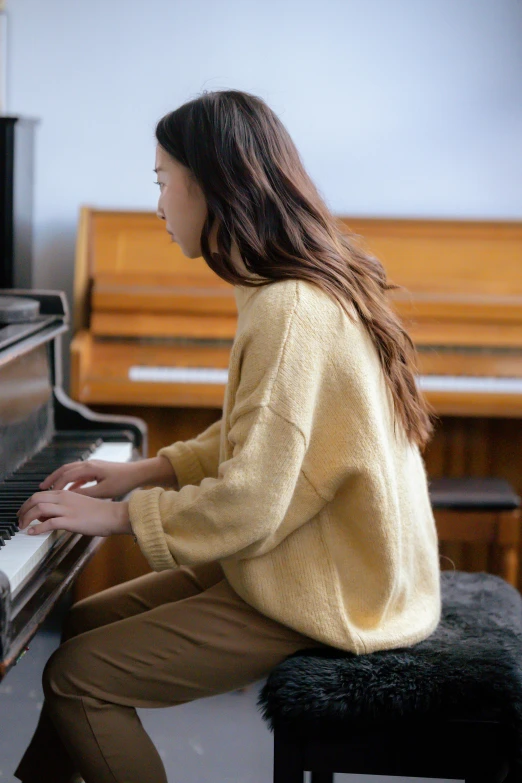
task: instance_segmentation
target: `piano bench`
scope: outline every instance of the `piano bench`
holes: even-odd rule
[[[333,783],[335,773],[431,779],[463,780],[469,783],[514,783],[521,780],[522,766],[522,599],[518,591],[494,574],[449,571],[441,574],[442,613],[439,625],[429,637],[411,646],[359,654],[332,648],[302,649],[288,657],[271,670],[258,696],[257,705],[274,736],[273,783],[303,783],[305,771],[311,771],[311,783]]]
[[[478,478],[465,477],[459,478],[448,478],[430,479],[429,492],[440,542],[467,543],[484,543],[490,545],[492,556],[491,570],[513,586],[518,588],[521,505],[521,499],[506,480],[492,477]]]

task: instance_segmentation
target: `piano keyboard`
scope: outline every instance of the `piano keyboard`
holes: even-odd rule
[[[27,498],[39,490],[39,485],[43,479],[58,467],[69,462],[81,459],[97,459],[116,462],[130,462],[132,454],[132,445],[129,441],[111,442],[95,441],[91,432],[88,440],[73,445],[58,436],[40,452],[0,483],[0,570],[6,574],[10,583],[12,597],[20,590],[37,568],[47,554],[64,535],[69,535],[64,531],[52,531],[34,536],[27,535],[26,530],[22,531],[18,530],[16,512]]]
[[[132,365],[128,371],[128,376],[130,381],[151,382],[184,383],[222,384],[226,385],[228,381],[228,370],[223,368],[201,367],[148,366]]]
[[[471,376],[427,375],[418,376],[418,385],[422,391],[435,392],[465,392],[489,394],[522,394],[522,378],[517,377]]]
[[[489,394],[522,394],[522,377],[431,375],[417,375],[417,382],[420,389],[426,392],[445,392],[449,393],[466,392]],[[208,384],[221,384],[226,385],[228,381],[228,370],[220,368],[202,367],[144,366],[134,365],[129,367],[128,376],[131,381],[142,382],[189,384],[199,383]]]

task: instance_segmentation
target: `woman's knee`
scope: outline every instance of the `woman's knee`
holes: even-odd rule
[[[57,697],[71,695],[78,695],[84,693],[85,689],[82,685],[82,674],[86,669],[85,651],[79,639],[73,639],[62,644],[49,658],[44,668],[42,676],[42,683],[44,694],[47,700],[51,701]]]
[[[78,635],[88,629],[88,619],[89,612],[84,609],[81,605],[83,601],[71,606],[66,615],[63,622],[61,641],[62,643]]]
[[[62,647],[60,647],[49,658],[44,668],[42,675],[42,684],[45,697],[47,701],[52,701],[57,693],[63,691],[63,685],[62,681],[64,672],[64,667],[67,663],[62,654]]]
[[[64,619],[61,639],[62,643],[83,633],[111,622],[113,618],[108,616],[104,602],[100,600],[100,593],[83,599],[72,605]]]

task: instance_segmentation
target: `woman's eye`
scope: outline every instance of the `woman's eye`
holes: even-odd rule
[[[158,181],[154,181],[154,184],[158,185],[159,187],[160,185],[160,189],[162,187],[163,183],[161,183]]]

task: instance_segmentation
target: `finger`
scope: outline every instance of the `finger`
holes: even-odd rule
[[[38,486],[42,489],[46,489],[50,487],[57,479],[61,475],[63,471],[68,466],[63,466],[52,473],[47,476]]]
[[[17,516],[19,520],[33,507],[41,500],[44,493],[33,493],[21,506],[17,512]]]
[[[54,471],[48,476],[43,480],[39,486],[43,489],[47,489],[52,485],[59,479],[63,472],[86,464],[81,461],[75,461],[77,462],[67,463]]]
[[[58,490],[63,489],[70,483],[78,483],[79,486],[91,481],[96,480],[96,473],[93,468],[85,467],[78,467],[80,468],[72,469],[64,473],[53,483],[53,490]]]
[[[19,529],[23,530],[29,527],[31,523],[37,520],[43,521],[57,515],[57,513],[64,514],[65,508],[57,504],[47,503],[37,504],[37,505],[29,510],[23,517],[19,519],[18,524]]]
[[[57,516],[59,517],[53,517],[40,523],[31,526],[27,531],[27,535],[36,535],[48,532],[53,530],[60,529],[68,529],[65,527],[66,521],[64,518]]]
[[[71,491],[77,494],[83,495],[88,497],[97,498],[104,498],[104,493],[102,487],[102,481],[101,483],[91,486],[83,487],[81,483],[77,487],[73,486],[69,487],[68,491]]]
[[[72,467],[65,471],[53,482],[52,489],[57,490],[64,489],[69,483],[78,481],[85,483],[95,478],[96,474],[93,467],[84,465],[81,465],[76,467]]]
[[[21,506],[17,513],[19,519],[23,516],[40,501],[45,501],[50,502],[55,501],[59,498],[58,494],[51,490],[49,491],[38,492],[29,497]]]
[[[37,503],[26,511],[25,514],[18,519],[18,526],[22,531],[32,523],[36,519],[48,519],[59,514],[60,516],[65,512],[65,508],[57,503]]]
[[[74,491],[84,485],[84,482],[81,480],[77,481],[75,481],[71,483],[68,487],[68,491]]]

